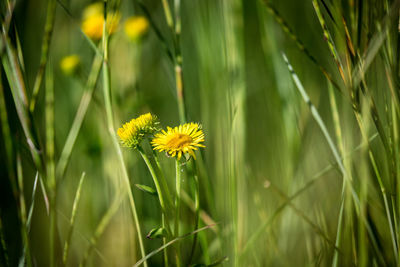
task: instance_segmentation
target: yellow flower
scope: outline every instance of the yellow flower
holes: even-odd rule
[[[150,113],[146,113],[126,123],[120,128],[118,129],[117,133],[121,141],[124,146],[132,148],[136,148],[142,141],[146,134],[151,134],[158,130],[157,124],[159,124],[158,120],[156,116]]]
[[[130,39],[134,41],[136,40],[140,37],[148,30],[149,24],[148,20],[144,17],[142,16],[134,16],[127,19],[124,26],[125,33]]]
[[[60,62],[60,67],[64,74],[69,75],[75,72],[80,63],[80,59],[78,55],[70,55],[62,58],[62,59]]]
[[[89,6],[84,10],[83,17],[82,26],[82,31],[90,38],[94,40],[99,40],[102,38],[103,30],[104,16],[103,12],[104,8],[102,3],[95,3]],[[120,19],[120,15],[117,11],[116,13],[111,13],[107,14],[107,27],[109,34],[114,33],[118,25]]]
[[[202,130],[200,125],[196,123],[188,123],[172,128],[167,126],[167,132],[163,130],[161,133],[157,133],[152,141],[153,148],[154,150],[165,151],[169,155],[173,157],[177,156],[178,160],[181,158],[182,154],[188,153],[195,159],[196,159],[194,151],[201,147],[206,147],[200,143],[204,142],[204,134]]]

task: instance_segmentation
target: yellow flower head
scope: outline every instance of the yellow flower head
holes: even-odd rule
[[[159,129],[157,126],[159,124],[158,120],[156,116],[150,113],[146,113],[126,123],[120,128],[118,129],[117,133],[120,138],[123,145],[132,148],[136,148],[147,134],[152,134]]]
[[[177,156],[178,160],[181,158],[182,154],[188,153],[195,159],[196,159],[194,151],[201,147],[206,147],[200,143],[204,142],[204,134],[202,130],[200,125],[196,123],[188,123],[172,128],[167,126],[167,132],[163,130],[155,135],[155,137],[151,142],[155,150],[162,151],[166,151],[167,154],[173,157]]]
[[[148,30],[149,24],[148,20],[145,17],[141,16],[134,16],[127,19],[124,26],[125,33],[130,40],[134,41],[138,39],[140,37]]]
[[[60,62],[60,67],[64,74],[69,75],[70,75],[75,72],[80,63],[80,59],[78,55],[70,55],[62,58],[62,59]]]
[[[102,3],[96,3],[89,5],[84,11],[83,16],[82,27],[82,31],[90,38],[94,40],[99,40],[102,38],[103,32],[104,15],[103,12],[104,8]],[[107,14],[107,27],[109,34],[114,33],[118,25],[120,18],[120,14],[117,12]]]

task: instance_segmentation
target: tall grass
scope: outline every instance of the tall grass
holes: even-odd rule
[[[400,43],[399,28],[400,0],[373,1],[369,0],[330,1],[214,0],[192,1],[170,0],[129,1],[109,0],[100,1],[100,35],[92,34],[83,24],[87,14],[87,6],[95,1],[59,0],[17,1],[1,1],[0,74],[0,266],[292,266],[395,266],[399,265],[400,173],[399,138],[400,98]],[[196,152],[196,160],[187,154],[179,160],[153,150],[150,135],[146,135],[138,147],[126,149],[118,139],[117,129],[125,122],[148,112],[157,115],[162,129],[197,121],[205,135],[205,147]],[[144,30],[136,36],[129,35],[125,23],[130,16],[141,16],[145,22]],[[79,62],[69,69],[59,63],[70,54],[78,55]],[[118,25],[107,21],[119,17]]]

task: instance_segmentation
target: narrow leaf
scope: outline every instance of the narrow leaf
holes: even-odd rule
[[[151,187],[146,185],[136,184],[135,185],[136,187],[142,191],[148,193],[152,195],[157,195],[157,194],[156,190]]]
[[[147,235],[146,238],[151,239],[158,238],[167,237],[167,232],[165,228],[161,227],[157,228],[153,228]]]

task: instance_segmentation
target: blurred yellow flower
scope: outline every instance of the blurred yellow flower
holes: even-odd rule
[[[182,154],[188,153],[195,159],[196,159],[194,151],[201,147],[206,147],[201,143],[205,141],[204,134],[202,130],[200,125],[196,123],[187,123],[173,128],[167,126],[167,132],[163,130],[161,133],[156,134],[154,139],[151,141],[154,150],[165,151],[167,152],[167,154],[173,157],[177,156],[178,160],[181,158]]]
[[[83,18],[84,20],[95,15],[101,14],[103,16],[104,4],[103,2],[97,2],[92,4],[91,4],[84,9],[83,14]]]
[[[60,63],[60,67],[63,73],[67,75],[70,75],[75,72],[78,67],[80,63],[80,59],[78,55],[73,54],[73,55],[66,56],[61,59]]]
[[[157,116],[150,113],[146,113],[126,123],[120,128],[117,131],[118,136],[119,136],[122,143],[125,147],[135,148],[139,145],[146,134],[151,134],[158,130],[157,124],[159,124]]]
[[[102,38],[103,30],[104,16],[103,12],[104,8],[102,3],[95,3],[90,5],[85,9],[83,13],[82,30],[88,37],[94,40],[99,40]],[[113,13],[107,13],[107,25],[108,33],[110,34],[114,33],[117,28],[120,18],[120,14],[117,12]]]
[[[129,39],[134,41],[141,37],[144,33],[148,30],[149,24],[148,20],[145,17],[141,16],[135,16],[128,18],[125,22],[124,28],[125,32]]]

